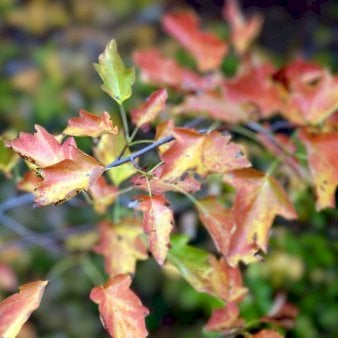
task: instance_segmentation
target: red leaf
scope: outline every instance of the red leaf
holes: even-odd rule
[[[178,65],[175,60],[164,57],[157,49],[150,49],[152,50],[138,51],[134,53],[134,62],[141,70],[141,77],[142,81],[161,87],[167,86],[177,90],[188,91],[200,91],[213,89],[219,83],[219,76],[213,74],[205,76],[201,76],[193,72]]]
[[[338,107],[338,76],[333,76],[325,69],[313,64],[298,60],[283,68],[280,72],[275,75],[275,78],[285,85],[289,93],[288,100],[288,105],[284,113],[289,120],[299,125],[316,125],[320,124],[336,111]]]
[[[102,112],[100,116],[90,113],[82,109],[79,113],[80,117],[71,118],[68,120],[68,124],[67,128],[62,132],[65,134],[75,136],[83,136],[98,137],[102,135],[107,133],[114,134],[118,134],[118,128],[113,125],[110,115],[106,112]]]
[[[225,334],[230,334],[241,328],[243,328],[245,323],[243,319],[239,319],[239,310],[237,304],[233,302],[229,302],[224,308],[214,310],[211,317],[205,326],[205,329],[211,331],[221,331]]]
[[[252,338],[283,338],[283,336],[279,333],[277,331],[264,329],[253,335]]]
[[[199,70],[205,72],[213,70],[218,68],[228,50],[228,46],[216,36],[211,33],[202,32],[199,27],[199,20],[197,16],[190,12],[186,11],[171,13],[164,15],[162,22],[163,26],[167,33],[171,35],[186,49],[191,53],[196,60]]]
[[[33,135],[25,133],[20,133],[19,137],[14,140],[6,142],[6,146],[11,148],[21,156],[28,161],[35,164],[39,167],[43,168],[57,163],[66,159],[71,159],[76,151],[76,145],[73,138],[68,138],[61,146],[55,137],[47,132],[44,128],[38,125],[35,125],[36,132]]]
[[[50,204],[60,204],[72,198],[81,190],[87,190],[104,171],[104,166],[92,157],[84,153],[76,148],[76,153],[71,160],[67,159],[46,168],[40,170],[43,181],[38,186],[35,191],[36,196],[35,201],[38,206],[42,206]]]
[[[120,222],[121,223],[113,224],[107,221],[104,221],[99,224],[100,238],[100,243],[95,248],[95,252],[103,255],[105,259],[105,270],[111,277],[120,274],[125,274],[127,273],[134,274],[137,260],[145,260],[148,256],[146,247],[141,238],[143,231],[141,224],[137,219],[125,219]]]
[[[297,217],[296,213],[284,190],[274,178],[253,169],[244,169],[242,170],[237,170],[224,176],[226,182],[228,182],[236,188],[237,192],[233,208],[233,215],[236,227],[231,236],[229,249],[227,260],[231,266],[236,266],[240,260],[247,264],[261,259],[256,253],[260,250],[266,253],[270,228],[276,215],[280,215],[287,219],[292,219]]]
[[[46,281],[37,281],[22,285],[20,288],[20,292],[9,297],[0,302],[0,337],[12,338],[16,337],[24,323],[26,322],[33,311],[37,309],[39,305],[46,286],[48,282]]]
[[[153,121],[161,111],[165,109],[165,103],[167,99],[168,95],[167,91],[164,89],[159,89],[151,94],[148,98],[145,103],[138,108],[131,111],[131,115],[132,121],[137,127],[141,127],[143,131],[149,131],[149,123]]]
[[[231,40],[234,46],[236,51],[240,54],[247,52],[253,40],[257,37],[261,30],[263,22],[262,16],[256,15],[253,16],[249,19],[245,19],[238,5],[238,0],[227,0],[223,9],[223,17],[229,22],[231,33]]]
[[[183,175],[187,170],[193,170],[203,176],[212,173],[224,173],[231,170],[250,166],[250,162],[247,159],[242,146],[230,142],[230,136],[224,136],[215,131],[204,135],[192,130],[183,128],[174,128],[173,133],[175,140],[170,147],[161,157],[165,163],[162,168],[161,179],[169,181],[174,181]]]
[[[315,187],[317,196],[317,201],[316,206],[319,211],[328,207],[335,208],[335,193],[338,183],[338,132],[334,132],[318,134],[312,133],[303,128],[299,136],[301,140],[305,144],[308,157],[308,161]]]
[[[149,236],[149,242],[150,250],[157,262],[161,265],[164,263],[168,249],[170,238],[170,234],[173,228],[174,224],[173,211],[168,207],[168,203],[164,196],[154,196],[150,197],[146,196],[140,196],[140,202],[138,208],[140,210],[144,213],[143,222],[143,227],[145,231]]]
[[[142,338],[146,337],[148,333],[144,321],[144,317],[148,315],[149,311],[144,307],[138,297],[130,289],[131,279],[129,275],[118,275],[110,279],[105,285],[93,288],[90,294],[90,299],[99,305],[100,316],[106,329],[113,338]]]
[[[215,197],[209,197],[198,201],[197,207],[200,218],[203,224],[204,224],[212,238],[218,251],[222,253],[225,257],[228,254],[231,234],[234,229],[235,225],[233,217],[231,210],[225,208],[219,203]]]

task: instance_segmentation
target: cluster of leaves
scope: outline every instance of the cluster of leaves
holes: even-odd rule
[[[79,117],[71,118],[61,135],[53,136],[37,124],[35,134],[21,133],[17,139],[5,141],[3,169],[8,175],[17,163],[19,153],[29,168],[18,188],[34,193],[37,206],[64,203],[83,191],[88,197],[97,213],[105,215],[108,209],[120,195],[133,190],[139,192],[133,198],[132,208],[126,217],[118,215],[114,220],[104,218],[98,226],[101,237],[95,251],[105,257],[105,269],[110,278],[105,285],[95,287],[90,294],[91,300],[99,305],[99,311],[105,327],[112,337],[146,337],[147,333],[144,319],[148,312],[130,286],[137,261],[147,259],[149,251],[159,265],[174,269],[198,291],[210,294],[218,299],[221,306],[213,311],[204,329],[224,334],[246,334],[256,337],[280,337],[279,332],[266,329],[251,331],[250,323],[240,316],[239,306],[248,292],[242,282],[240,263],[249,264],[260,260],[267,251],[270,229],[277,214],[288,220],[297,218],[295,210],[282,186],[272,175],[278,165],[285,164],[290,181],[294,176],[315,187],[318,210],[335,206],[334,194],[338,183],[337,172],[337,138],[338,78],[322,67],[299,59],[278,70],[252,49],[251,44],[261,29],[262,19],[258,15],[248,19],[243,16],[235,1],[227,1],[223,14],[230,27],[229,41],[223,41],[213,33],[202,30],[196,15],[186,11],[167,13],[162,20],[164,30],[178,42],[196,62],[197,72],[180,65],[174,60],[161,54],[157,49],[135,51],[134,62],[140,68],[142,81],[161,88],[155,90],[143,104],[126,113],[123,104],[131,95],[135,77],[134,69],[125,67],[118,53],[115,40],[110,41],[95,67],[103,82],[102,88],[120,107],[120,118],[105,112],[98,115],[81,110]],[[38,306],[47,281],[24,284],[20,293],[12,296],[0,303],[0,336],[15,337],[31,312]],[[175,230],[174,211],[168,199],[168,191],[183,195],[193,203],[200,219],[213,241],[217,256],[188,244],[189,238]],[[243,146],[231,141],[229,131],[240,132],[244,127],[247,133],[257,132],[257,140],[277,158],[265,172],[253,169]],[[241,64],[234,77],[228,78],[220,70],[224,58],[233,49]],[[230,207],[224,207],[232,202],[224,192],[212,193],[207,185],[212,177],[221,186],[230,185],[237,191]],[[94,142],[93,156],[85,153],[77,147],[74,137],[91,137]],[[213,121],[207,128],[196,130],[187,124],[178,126],[183,116],[193,117],[193,123],[203,118],[202,124]],[[271,120],[276,117],[291,131],[289,135],[277,132]],[[139,157],[156,150],[156,162],[143,164]],[[175,95],[183,96],[183,101],[178,104],[167,104],[168,90]],[[262,323],[280,324],[274,313],[261,319]],[[155,139],[151,140],[142,137],[151,130],[152,124],[156,126]],[[311,178],[307,175],[302,146],[305,146]],[[137,150],[135,146],[151,143]],[[109,182],[103,177],[104,173],[108,174]],[[124,188],[128,181],[132,186]],[[135,128],[130,132],[130,124]]]

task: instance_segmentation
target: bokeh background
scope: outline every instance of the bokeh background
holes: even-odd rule
[[[222,1],[116,0],[34,0],[28,1],[0,0],[0,133],[32,132],[35,123],[41,124],[51,132],[61,132],[68,118],[77,115],[80,108],[95,112],[117,110],[115,104],[100,88],[100,80],[92,66],[108,41],[115,37],[125,63],[131,66],[131,54],[136,49],[154,45],[170,52],[173,42],[167,38],[161,29],[160,18],[165,11],[182,7],[195,9],[207,26],[226,38],[228,30],[221,18]],[[31,280],[48,278],[53,281],[47,290],[40,309],[33,315],[31,322],[21,333],[21,338],[108,337],[100,323],[96,306],[88,298],[89,291],[103,270],[101,258],[86,251],[96,239],[93,227],[99,220],[81,197],[63,206],[33,209],[29,195],[7,213],[11,220],[5,218],[3,205],[17,194],[15,186],[24,166],[20,164],[11,178],[0,173],[0,264],[11,264],[20,285]],[[245,282],[252,293],[241,306],[246,318],[256,319],[270,310],[276,299],[287,299],[300,313],[286,337],[338,337],[338,285],[337,274],[338,234],[338,211],[334,210],[316,213],[312,195],[304,190],[293,197],[301,220],[287,226],[277,223],[274,227],[268,256],[264,263],[251,265],[245,272]],[[258,48],[269,54],[275,65],[281,65],[297,56],[302,56],[324,65],[334,72],[338,70],[338,1],[311,0],[293,1],[247,1],[241,2],[245,13],[260,12],[265,19],[262,33],[257,42]],[[201,331],[215,301],[212,297],[196,293],[186,282],[160,270],[153,261],[139,263],[133,287],[151,312],[146,321],[152,337],[194,338],[212,336]],[[132,97],[127,106],[144,99],[151,90],[137,81]],[[177,212],[178,222],[196,222],[189,208]],[[236,66],[236,61],[230,54],[222,67],[230,74]],[[7,289],[0,275],[0,299],[15,290]],[[181,63],[188,62],[183,52],[176,55]],[[80,146],[85,149],[91,149],[85,139]],[[202,234],[195,242],[200,245],[205,239]],[[56,239],[48,243],[50,236]]]

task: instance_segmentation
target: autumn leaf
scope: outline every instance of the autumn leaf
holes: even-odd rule
[[[283,338],[283,337],[279,332],[272,330],[264,329],[253,335],[252,334],[252,338]]]
[[[99,224],[100,240],[99,244],[95,248],[95,252],[103,255],[105,260],[105,271],[111,276],[128,273],[132,274],[135,273],[136,264],[137,260],[145,260],[148,256],[146,247],[141,237],[144,232],[143,231],[142,226],[138,220],[133,218],[127,218],[116,224],[111,223],[107,221],[104,221]]]
[[[61,145],[54,136],[50,134],[42,127],[38,125],[35,125],[36,132],[32,135],[27,133],[20,133],[19,137],[11,141],[5,142],[6,146],[11,148],[22,157],[26,160],[36,165],[41,168],[47,167],[66,159],[71,159],[76,151],[76,145],[73,138],[69,138]]]
[[[82,190],[87,190],[104,171],[104,166],[92,157],[77,149],[75,154],[71,160],[64,160],[56,164],[40,170],[39,172],[43,179],[43,181],[39,184],[35,190],[35,202],[38,206],[42,206],[52,204],[60,204],[70,199]]]
[[[228,50],[227,44],[221,40],[215,35],[212,33],[201,31],[199,27],[199,20],[197,16],[191,12],[187,11],[183,11],[179,12],[175,12],[166,14],[163,16],[162,23],[165,31],[172,36],[188,51],[189,51],[196,60],[199,70],[205,72],[217,69],[220,65],[224,57]]]
[[[36,188],[40,185],[43,180],[43,179],[37,172],[33,170],[28,170],[24,175],[22,179],[18,182],[17,187],[19,189],[28,192],[34,193]]]
[[[165,57],[157,49],[151,49],[149,50],[140,50],[135,52],[133,57],[134,63],[141,69],[141,78],[143,82],[158,86],[159,87],[168,87],[185,92],[210,90],[216,87],[220,80],[220,76],[213,74],[202,76],[192,71],[181,66],[173,59]]]
[[[226,263],[224,259],[218,260],[212,255],[207,252],[192,246],[187,245],[188,238],[183,235],[174,235],[171,241],[172,246],[168,253],[168,262],[176,267],[184,279],[186,279],[193,288],[200,292],[204,292],[219,298],[227,302],[230,301],[240,300],[245,295],[247,291],[242,285],[241,273],[239,268],[232,268]]]
[[[140,300],[130,288],[131,278],[129,275],[118,275],[110,279],[105,285],[93,288],[90,294],[90,299],[99,305],[99,312],[104,326],[111,336],[115,338],[142,338],[146,337],[148,333],[145,325],[144,318],[150,312],[142,304]]]
[[[103,135],[94,149],[94,153],[96,158],[102,163],[106,165],[112,162],[118,158],[126,145],[126,141],[124,133],[121,132],[116,135],[108,134]],[[114,186],[118,186],[137,171],[131,163],[126,163],[118,167],[111,168],[107,173],[112,182]],[[120,130],[121,124],[117,119],[113,119],[117,121],[116,125]],[[126,156],[131,152],[127,149],[124,154]]]
[[[225,136],[215,131],[208,134],[201,134],[193,130],[182,128],[176,128],[172,131],[175,139],[170,148],[165,153],[161,155],[161,159],[165,162],[162,169],[161,178],[168,181],[172,181],[182,176],[188,170],[193,170],[199,174],[204,176],[210,173],[224,173],[231,170],[250,166],[250,163],[246,157],[244,150],[240,145],[230,142],[230,136]]]
[[[173,211],[168,206],[169,204],[165,197],[160,195],[161,196],[140,196],[138,209],[143,212],[143,226],[144,230],[149,236],[149,244],[150,250],[159,265],[163,265],[167,253],[170,240],[170,234],[174,226]]]
[[[272,79],[276,69],[269,63],[263,63],[258,65],[250,65],[243,68],[245,68],[237,77],[223,81],[223,86],[224,94],[228,101],[241,106],[249,113],[257,109],[260,117],[264,118],[268,118],[286,109],[283,99],[286,94],[282,86],[277,83]]]
[[[149,125],[165,107],[166,99],[167,101],[168,95],[166,89],[158,89],[149,96],[144,104],[143,104],[138,108],[132,110],[131,113],[132,122],[136,125],[136,127],[140,128],[145,132],[149,130]]]
[[[257,254],[260,250],[266,253],[270,229],[273,221],[276,215],[280,215],[287,219],[293,219],[297,217],[296,213],[286,193],[275,179],[269,175],[260,172],[254,169],[242,169],[229,173],[224,176],[225,182],[229,183],[235,187],[237,191],[233,207],[233,215],[236,229],[232,232],[230,240],[229,251],[226,257],[228,262],[232,266],[236,266],[240,260],[248,264],[261,259]]]
[[[118,53],[117,48],[116,42],[113,38],[108,44],[103,54],[100,55],[98,64],[94,64],[95,69],[99,74],[103,82],[102,89],[112,97],[117,103],[121,105],[124,101],[130,97],[132,92],[131,88],[134,83],[135,79],[135,72],[134,68],[125,68],[125,67]]]
[[[244,320],[239,317],[239,310],[238,305],[234,302],[228,302],[225,307],[214,310],[209,320],[205,326],[205,329],[209,331],[221,331],[223,334],[228,335],[244,327]]]
[[[91,199],[92,197],[93,204],[95,211],[99,214],[104,214],[109,206],[114,202],[118,194],[118,189],[114,186],[108,184],[103,176],[101,176],[93,182],[89,188],[89,192]]]
[[[226,0],[225,5],[223,9],[223,16],[228,22],[230,26],[231,34],[231,40],[237,53],[242,54],[247,52],[253,40],[257,37],[260,32],[262,27],[263,21],[262,17],[259,15],[255,15],[248,19],[245,18],[240,9],[237,0]]]
[[[202,222],[208,231],[212,238],[218,251],[222,253],[226,257],[228,253],[231,235],[233,230],[235,230],[235,225],[232,213],[230,209],[226,209],[218,202],[216,197],[207,197],[209,198],[200,199],[196,205],[198,210],[199,216]]]
[[[110,116],[108,112],[102,112],[100,116],[93,114],[81,109],[79,113],[80,117],[71,118],[68,120],[68,124],[67,128],[63,132],[64,134],[74,136],[83,136],[98,137],[103,135],[107,133],[114,134],[118,134],[118,127],[114,126]]]
[[[19,290],[20,292],[9,297],[0,302],[0,336],[6,338],[12,338],[16,337],[24,323],[26,322],[33,311],[37,309],[39,305],[46,286],[49,283],[46,281],[37,281],[22,285]]]
[[[275,75],[275,79],[283,84],[287,89],[289,94],[286,108],[283,113],[287,119],[298,125],[304,126],[307,125],[320,125],[336,111],[338,107],[338,76],[332,76],[327,69],[321,67],[315,64],[309,63],[302,60],[297,60],[283,68]]]
[[[201,187],[201,183],[190,174],[186,175],[178,180],[173,182],[168,182],[163,180],[159,177],[161,172],[161,167],[158,167],[159,170],[155,170],[152,176],[148,180],[149,186],[152,194],[159,195],[163,194],[168,191],[174,191],[179,192],[177,191],[194,192],[199,191]],[[148,192],[148,186],[146,178],[141,174],[137,174],[132,177],[131,181],[133,185],[136,189],[140,189]]]
[[[250,119],[252,108],[248,109],[244,106],[233,100],[229,100],[222,86],[221,91],[207,91],[192,95],[187,95],[184,100],[174,111],[177,114],[185,114],[198,117],[204,116],[229,123],[234,124],[247,121]]]
[[[338,183],[338,146],[337,148],[338,140],[338,132],[321,133],[317,134],[305,129],[302,129],[299,135],[302,142],[305,144],[307,152],[309,165],[313,181],[315,186],[317,198],[316,206],[318,210],[335,207],[335,193]]]

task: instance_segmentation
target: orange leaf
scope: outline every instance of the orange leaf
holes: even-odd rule
[[[102,176],[101,176],[90,186],[89,191],[90,195],[93,201],[93,205],[95,210],[98,214],[102,214],[106,212],[107,208],[115,201],[116,197],[118,194],[118,189],[112,185],[108,185],[104,177]]]
[[[146,337],[148,333],[144,321],[144,317],[148,315],[149,311],[142,304],[138,297],[130,289],[131,279],[129,275],[118,275],[110,279],[105,285],[93,288],[90,294],[90,299],[99,305],[100,316],[106,329],[113,338],[142,338]]]
[[[223,9],[223,17],[229,22],[231,33],[231,40],[234,45],[235,49],[239,54],[243,54],[249,49],[250,45],[260,32],[262,27],[263,21],[261,16],[257,15],[252,16],[250,19],[245,19],[238,5],[238,0],[226,0],[226,3]]]
[[[233,100],[229,100],[224,90],[220,92],[218,91],[212,91],[204,92],[194,95],[190,95],[186,96],[184,102],[175,109],[175,112],[179,114],[184,113],[194,116],[200,117],[204,115],[213,119],[224,121],[228,123],[235,124],[241,122],[248,121],[251,114],[250,110],[245,107],[237,102]]]
[[[213,240],[218,251],[222,253],[225,257],[228,253],[229,247],[231,234],[234,229],[235,225],[231,211],[231,210],[225,208],[219,203],[215,197],[209,197],[198,201],[197,207],[200,219],[207,229]]]
[[[243,319],[239,319],[239,310],[237,304],[233,302],[229,302],[225,307],[218,309],[214,310],[209,320],[205,326],[205,329],[211,331],[221,331],[225,334],[230,334],[243,327],[244,327],[244,323]]]
[[[159,195],[163,194],[168,191],[179,191],[183,190],[186,192],[194,192],[200,190],[201,185],[199,181],[195,179],[192,175],[186,175],[181,179],[174,182],[167,182],[159,177],[161,172],[161,167],[154,171],[154,176],[149,179],[149,184],[151,192],[155,195]],[[139,174],[132,177],[131,181],[135,188],[144,190],[148,192],[148,187],[146,179],[143,175]]]
[[[95,252],[103,255],[105,259],[105,270],[110,276],[114,276],[120,274],[128,273],[133,274],[135,270],[137,260],[143,260],[147,258],[147,250],[141,238],[143,231],[141,224],[137,219],[124,219],[123,221],[117,224],[113,224],[107,221],[104,221],[99,224],[100,238],[100,243],[95,248]]]
[[[234,79],[224,81],[223,88],[225,91],[225,95],[230,102],[245,105],[248,112],[251,110],[258,110],[259,114],[264,118],[268,118],[281,111],[284,109],[284,104],[282,100],[282,95],[285,95],[282,87],[273,81],[272,76],[275,71],[274,67],[268,63],[258,65],[251,65],[242,73]],[[249,105],[253,105],[250,109]]]
[[[92,157],[77,149],[76,152],[71,160],[67,159],[46,168],[39,170],[43,180],[38,186],[35,191],[36,196],[35,201],[38,206],[42,206],[50,204],[60,204],[72,198],[81,190],[87,190],[104,171],[104,166]]]
[[[211,33],[202,32],[199,27],[199,18],[193,13],[186,11],[171,13],[164,15],[162,22],[163,26],[167,33],[173,36],[185,49],[191,53],[196,60],[199,70],[205,72],[213,70],[218,68],[228,50],[227,44]]]
[[[173,211],[168,207],[168,203],[164,196],[154,196],[150,197],[146,196],[140,196],[140,202],[138,208],[140,210],[144,213],[143,224],[144,231],[149,234],[149,242],[150,250],[157,262],[161,265],[164,263],[168,249],[170,238],[170,234],[173,228],[174,224]]]
[[[43,178],[37,174],[34,170],[30,170],[26,172],[21,180],[21,181],[18,182],[17,187],[19,189],[28,192],[34,193],[39,184],[43,181]]]
[[[250,166],[250,163],[246,157],[242,146],[230,142],[230,136],[225,136],[215,131],[204,135],[192,130],[181,128],[174,128],[173,133],[175,140],[170,147],[161,157],[165,163],[162,170],[161,178],[168,181],[172,181],[182,176],[188,170],[193,170],[203,176],[212,173],[224,173],[231,170]]]
[[[318,134],[312,133],[303,128],[299,136],[301,140],[305,144],[308,156],[308,161],[315,187],[317,196],[317,201],[316,206],[319,211],[328,207],[335,208],[335,193],[338,183],[338,146],[337,148],[338,140],[338,132],[334,132]]]
[[[67,135],[78,136],[83,136],[98,137],[102,135],[107,133],[114,134],[118,134],[118,128],[113,125],[110,115],[106,112],[102,112],[100,116],[90,113],[82,109],[79,113],[80,117],[71,118],[68,120],[68,124],[67,128],[62,132]]]
[[[157,116],[165,107],[165,103],[167,99],[168,95],[167,91],[164,89],[159,89],[152,93],[147,99],[145,103],[138,108],[131,111],[131,115],[132,121],[137,127],[141,127],[146,132],[149,128],[149,123],[153,121]]]
[[[277,331],[264,329],[253,335],[252,338],[283,338],[283,336],[279,333]]]
[[[233,215],[235,223],[235,229],[231,235],[229,250],[227,260],[231,266],[236,266],[240,260],[247,264],[261,259],[256,253],[260,250],[266,253],[269,234],[272,223],[276,215],[280,215],[287,219],[292,219],[297,217],[296,213],[285,192],[276,180],[270,176],[253,169],[242,169],[225,175],[225,181],[236,188],[237,192],[233,207]]]
[[[177,90],[188,91],[200,91],[213,89],[219,83],[219,76],[213,74],[205,76],[201,76],[189,70],[178,65],[174,59],[166,58],[156,49],[152,49],[148,50],[140,51],[135,52],[133,59],[135,64],[140,68],[142,81],[161,87],[164,86],[170,87]]]
[[[47,132],[44,128],[38,125],[35,125],[36,132],[33,135],[25,133],[20,133],[19,137],[11,141],[6,141],[6,146],[11,148],[26,160],[42,168],[55,164],[63,160],[72,158],[76,149],[76,145],[73,138],[68,138],[61,146],[55,137]]]
[[[37,281],[22,285],[19,290],[20,292],[9,297],[0,302],[0,336],[6,338],[12,338],[16,337],[24,323],[26,322],[33,311],[37,309],[40,303],[43,293],[48,282],[46,281]]]
[[[299,125],[319,125],[337,110],[338,106],[338,76],[332,76],[326,69],[314,64],[309,63],[301,60],[298,60],[285,67],[274,76],[277,80],[284,84],[289,93],[288,102],[288,106],[285,111],[284,114],[289,120]]]

